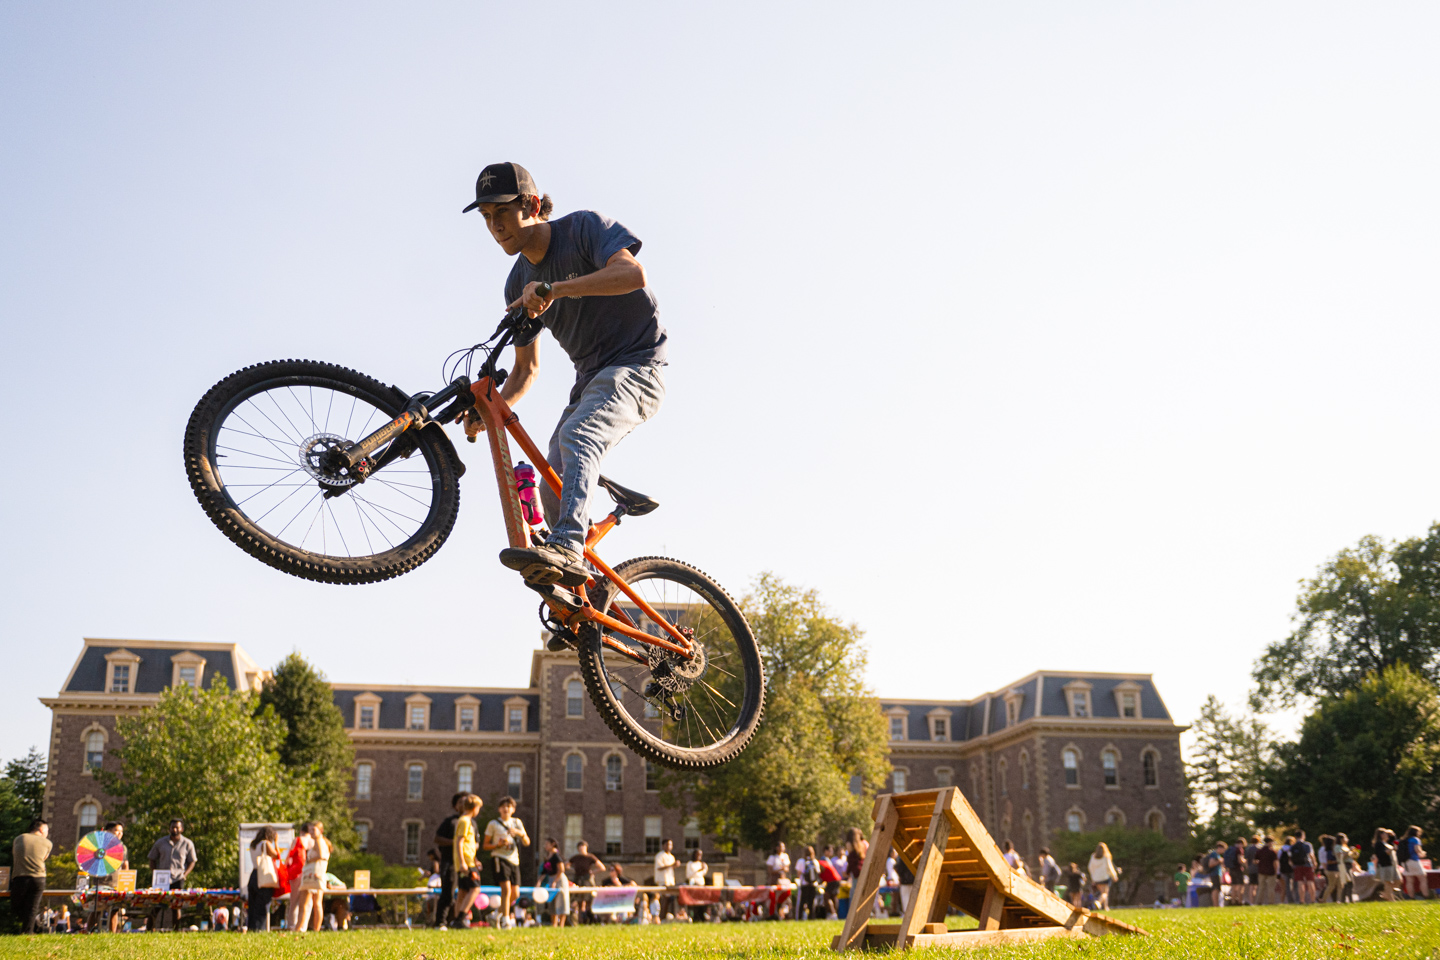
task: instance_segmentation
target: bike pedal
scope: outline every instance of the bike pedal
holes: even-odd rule
[[[562,571],[547,564],[537,563],[526,567],[521,572],[523,578],[527,584],[538,586],[546,586],[554,584],[560,581],[563,575]]]

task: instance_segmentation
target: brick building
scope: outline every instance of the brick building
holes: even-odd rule
[[[632,877],[649,879],[649,860],[664,837],[676,840],[677,854],[701,846],[711,867],[743,880],[764,879],[762,862],[750,851],[727,852],[661,804],[650,766],[614,739],[587,699],[574,655],[535,650],[527,686],[512,688],[334,684],[334,695],[355,747],[354,816],[368,849],[393,862],[420,862],[456,791],[473,790],[490,805],[507,792],[518,799],[518,813],[536,841],[523,868],[527,881],[533,876],[543,837],[555,836],[569,854],[581,838],[604,860],[633,864]],[[997,839],[1011,838],[1028,858],[1053,831],[1089,829],[1112,822],[1159,830],[1178,840],[1188,828],[1179,733],[1148,675],[1043,673],[996,692],[965,701],[880,700],[891,736],[894,791],[959,785]],[[65,846],[103,820],[112,800],[101,791],[90,770],[114,762],[115,718],[153,703],[167,684],[207,685],[221,675],[232,688],[255,689],[267,676],[238,645],[88,639],[57,696],[41,699],[53,711],[46,807],[56,842]]]

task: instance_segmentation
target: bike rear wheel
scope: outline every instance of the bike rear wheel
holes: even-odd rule
[[[582,674],[591,698],[609,728],[637,754],[667,767],[694,770],[718,766],[734,758],[746,747],[758,727],[763,712],[764,678],[757,643],[744,615],[722,587],[698,569],[668,558],[646,557],[622,562],[614,571],[659,614],[691,637],[698,653],[688,662],[657,647],[649,646],[591,622],[580,631],[579,656]],[[602,580],[590,598],[595,608],[609,614],[618,605],[643,631],[660,637],[667,634],[609,580]],[[643,664],[604,642],[608,638],[646,659]]]
[[[377,582],[410,571],[433,555],[449,535],[458,512],[460,466],[438,425],[407,431],[373,454],[370,461],[384,465],[363,479],[331,473],[324,456],[329,448],[358,441],[403,411],[408,398],[401,391],[355,371],[325,362],[286,360],[261,364],[236,372],[211,388],[193,411],[183,440],[186,468],[194,494],[215,525],[246,552],[272,567],[305,579],[342,584]]]

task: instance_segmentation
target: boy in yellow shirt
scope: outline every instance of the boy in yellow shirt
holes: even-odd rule
[[[476,900],[480,884],[480,870],[477,857],[479,845],[475,821],[482,805],[481,799],[473,794],[468,794],[458,803],[461,815],[456,823],[454,841],[454,861],[456,873],[456,889],[459,896],[455,909],[456,923],[463,928],[470,928],[469,912]]]

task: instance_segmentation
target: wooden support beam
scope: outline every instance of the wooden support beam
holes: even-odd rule
[[[876,817],[868,851],[851,893],[849,912],[841,938],[842,950],[863,948],[867,923],[873,910],[874,901],[884,877],[885,866],[898,825],[898,815],[890,801],[890,795],[883,795],[876,805]]]
[[[943,813],[949,804],[949,794],[959,790],[952,787],[938,795],[934,802],[934,811],[922,852],[915,870],[915,879],[909,904],[907,904],[897,936],[897,947],[907,947],[924,922],[928,922],[931,906],[937,893],[943,864],[944,849],[948,842],[951,831],[951,819]]]

